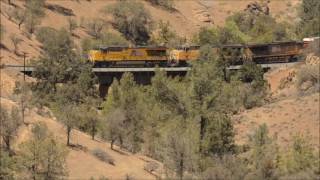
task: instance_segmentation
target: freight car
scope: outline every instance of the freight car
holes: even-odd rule
[[[303,48],[303,42],[289,41],[291,42],[281,42],[265,44],[251,44],[247,45],[247,47],[252,53],[252,60],[259,64],[271,63],[275,63],[288,62],[297,61],[299,56],[302,54]]]
[[[198,60],[200,53],[200,46],[191,46],[187,47],[180,47],[172,49],[164,47],[105,47],[89,51],[89,60],[93,62],[95,66],[101,67],[130,66],[153,66],[157,65],[162,66],[187,66],[189,62]],[[290,42],[282,42],[263,44],[240,44],[217,46],[212,47],[212,52],[219,55],[231,65],[237,65],[241,64],[245,61],[253,61],[259,64],[268,63],[277,63],[295,61],[297,60],[303,49],[303,43],[294,41]]]

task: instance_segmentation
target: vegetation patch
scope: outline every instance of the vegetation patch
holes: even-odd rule
[[[93,150],[92,149],[92,154],[97,158],[102,161],[112,165],[114,166],[115,164],[115,162],[113,158],[106,152],[101,149],[97,148]]]

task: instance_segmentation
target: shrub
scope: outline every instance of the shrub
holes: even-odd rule
[[[152,28],[152,21],[150,13],[145,9],[143,4],[139,2],[135,1],[121,1],[109,7],[107,7],[107,12],[111,13],[114,19],[114,26],[129,40],[133,41],[135,44],[142,45],[147,43],[150,37],[150,32]]]
[[[18,54],[18,46],[22,41],[21,37],[20,39],[16,34],[12,34],[11,33],[10,38],[14,46],[14,53],[17,54]]]
[[[86,38],[81,41],[82,52],[87,53],[88,50],[95,48],[99,46],[124,46],[128,45],[128,41],[127,43],[126,39],[119,35],[114,33],[110,33],[109,32],[102,34],[100,39],[96,39]]]
[[[95,19],[87,20],[89,21],[85,24],[87,31],[87,33],[97,39],[102,37],[102,31],[105,25],[105,23],[102,19],[96,18]]]
[[[14,13],[13,17],[16,21],[18,25],[18,26],[20,30],[21,25],[25,22],[26,18],[26,15],[27,11],[20,9],[16,8],[15,10],[14,8]]]
[[[36,38],[39,42],[43,43],[48,40],[48,37],[57,32],[54,28],[48,27],[40,27],[41,28],[37,29],[36,33],[35,36],[36,34]]]
[[[148,1],[154,5],[160,6],[168,10],[174,10],[174,4],[173,0],[146,0]]]
[[[153,161],[150,161],[149,163],[148,161],[144,167],[144,171],[145,170],[151,173],[159,168],[159,164]]]
[[[318,66],[307,65],[305,66],[304,66],[298,71],[297,76],[297,86],[299,90],[307,90],[312,87],[316,87],[316,89],[320,90],[320,71]],[[309,82],[308,86],[306,86],[306,83]]]
[[[109,154],[101,149],[97,148],[93,150],[92,153],[95,157],[102,161],[112,165],[115,165],[114,160]]]
[[[76,29],[78,26],[76,20],[72,18],[69,18],[68,21],[68,28],[70,33],[72,33],[72,31]]]

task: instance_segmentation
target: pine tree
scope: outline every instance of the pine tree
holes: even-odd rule
[[[0,110],[0,114],[1,118],[0,120],[1,128],[0,135],[5,145],[6,149],[10,154],[12,150],[11,147],[13,138],[17,135],[19,127],[22,125],[22,120],[19,111],[16,107],[12,107],[10,114],[5,108],[1,108]]]
[[[21,151],[19,162],[20,163],[30,179],[63,179],[67,176],[66,165],[66,157],[68,152],[65,146],[57,142],[57,141],[48,131],[47,127],[42,123],[40,123],[35,125],[32,129],[33,135],[31,139],[27,141],[20,145]]]

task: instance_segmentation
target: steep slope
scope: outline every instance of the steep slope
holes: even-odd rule
[[[240,144],[247,142],[249,134],[256,128],[260,125],[265,123],[268,127],[271,136],[276,135],[278,139],[278,143],[282,146],[286,146],[290,142],[293,135],[300,133],[310,137],[308,138],[315,147],[319,147],[319,143],[320,137],[319,133],[320,129],[319,98],[320,93],[316,93],[311,95],[299,97],[293,97],[282,100],[272,103],[266,105],[261,107],[246,111],[234,117],[235,122],[236,136],[236,141]]]
[[[306,63],[302,63],[293,67],[276,69],[266,73],[265,77],[270,85],[271,95],[270,100],[271,102],[259,107],[244,111],[238,115],[234,116],[236,134],[236,141],[241,144],[247,142],[249,134],[260,125],[265,123],[269,129],[270,135],[275,135],[278,139],[278,143],[283,146],[287,145],[293,136],[299,133],[309,137],[308,138],[315,147],[319,147],[320,143],[320,92],[308,93],[303,93],[297,89],[296,85],[297,77],[296,78],[297,72]],[[315,66],[319,66],[320,62],[319,60],[319,64],[315,64]]]
[[[138,179],[156,179],[156,176],[145,171],[144,167],[148,161],[155,161],[147,157],[140,155],[135,155],[115,147],[116,150],[110,150],[110,143],[106,143],[101,140],[91,140],[90,136],[74,129],[71,136],[71,142],[74,146],[69,148],[69,153],[67,157],[67,165],[70,179],[90,179],[91,177],[98,178],[104,176],[113,179],[125,179],[126,175]],[[52,118],[41,116],[33,110],[26,111],[26,117],[25,121],[29,124],[21,127],[18,134],[18,138],[16,138],[14,148],[18,148],[19,144],[25,141],[30,137],[32,125],[37,122],[44,122],[48,127],[49,131],[53,133],[60,141],[62,143],[66,143],[66,131],[64,126]],[[111,165],[101,161],[92,155],[91,151],[97,148],[104,150],[114,159],[115,165]],[[6,98],[1,98],[1,104],[3,107],[10,108],[17,105],[16,103]],[[161,173],[160,170],[155,173]]]
[[[156,23],[160,20],[169,21],[172,28],[176,31],[178,35],[191,39],[194,34],[202,27],[215,25],[222,26],[226,18],[233,13],[245,9],[248,3],[255,1],[253,0],[245,0],[233,1],[217,0],[213,1],[209,0],[175,0],[175,11],[169,11],[152,4],[144,0],[137,0],[143,3]],[[27,53],[27,62],[31,59],[38,57],[41,51],[41,45],[36,39],[34,35],[29,39],[25,35],[23,26],[19,30],[17,24],[10,20],[6,12],[10,8],[15,8],[11,6],[4,0],[0,0],[1,14],[1,24],[5,27],[6,31],[5,35],[1,42],[3,46],[0,50],[1,54],[1,60],[0,64],[23,64],[23,52]],[[57,5],[72,11],[73,15],[69,16],[46,8],[45,12],[46,16],[42,19],[41,26],[48,26],[58,29],[62,27],[67,27],[68,22],[68,18],[75,18],[79,25],[82,19],[103,18],[107,23],[107,27],[108,31],[117,32],[111,24],[112,17],[103,13],[101,10],[117,1],[115,0],[100,1],[74,0],[63,1],[59,0],[51,0],[46,3],[52,5]],[[271,0],[269,5],[271,14],[279,19],[288,19],[293,20],[296,14],[296,10],[295,6],[302,0],[285,0],[281,1],[275,0]],[[79,46],[81,40],[85,37],[89,36],[84,28],[78,27],[74,32],[74,40]],[[15,35],[23,40],[18,46],[18,56],[14,52],[14,46],[10,39],[10,35]],[[16,7],[24,8],[24,1],[13,1]],[[16,73],[11,73],[2,76],[8,76],[4,80],[11,79],[15,80]],[[5,91],[10,92],[10,86],[3,85],[0,91]],[[0,74],[7,73],[3,69]],[[291,17],[282,17],[287,15]]]

